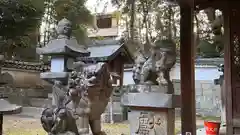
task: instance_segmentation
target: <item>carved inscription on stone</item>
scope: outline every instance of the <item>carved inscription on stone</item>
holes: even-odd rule
[[[138,129],[136,133],[140,135],[149,135],[149,132],[148,123],[150,116],[149,118],[149,114],[145,114],[143,112],[139,118],[139,125]]]
[[[138,120],[138,127],[136,132],[134,132],[138,135],[166,135],[166,131],[167,133],[165,126],[166,128],[165,120],[164,115],[162,116],[158,114],[156,114],[152,112],[141,112],[139,117]]]

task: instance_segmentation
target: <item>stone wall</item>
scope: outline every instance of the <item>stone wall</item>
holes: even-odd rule
[[[200,80],[202,81],[195,81],[196,103],[196,109],[197,115],[206,116],[220,116],[220,110],[221,96],[220,85],[214,85],[214,82],[212,81],[206,81]],[[174,80],[175,94],[179,94],[181,93],[180,88],[180,81],[178,80]],[[178,110],[177,112],[179,112]]]
[[[34,88],[41,89],[46,88],[48,89],[52,87],[50,84],[40,78],[40,72],[32,70],[27,70],[11,68],[2,68],[2,73],[8,72],[6,73],[8,73],[12,76],[13,82],[12,86],[15,88],[22,88],[26,89],[31,88],[36,89]]]
[[[209,81],[203,80],[197,80],[199,81],[195,81],[196,102],[196,111],[197,115],[202,116],[220,116],[220,105],[221,101],[220,92],[220,85],[215,85],[213,81],[207,80]],[[114,121],[117,122],[123,120],[123,108],[120,102],[120,97],[114,97],[113,109],[114,117]],[[104,114],[103,113],[102,118],[103,122],[110,122],[110,112],[109,114],[110,107],[110,103],[109,103]],[[180,87],[180,81],[178,80],[173,80],[175,90],[175,94],[179,95],[181,94]],[[180,116],[180,108],[176,109],[176,116]]]

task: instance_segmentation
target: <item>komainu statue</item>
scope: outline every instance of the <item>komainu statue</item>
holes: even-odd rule
[[[59,82],[54,84],[54,91],[56,99],[56,105],[51,108],[45,109],[42,114],[41,121],[43,128],[51,135],[66,135],[68,132],[74,135],[89,135],[89,124],[93,135],[104,135],[105,133],[101,131],[101,115],[105,110],[112,92],[113,91],[112,84],[111,75],[109,71],[106,63],[89,64],[85,64],[82,62],[75,62],[75,70],[71,72],[69,78],[67,87],[62,86]]]
[[[174,43],[170,40],[158,40],[153,44],[151,44],[151,55],[147,58],[143,57],[142,55],[138,55],[138,56],[135,61],[135,64],[133,68],[133,78],[136,84],[142,84],[159,85],[165,86],[168,85],[170,81],[171,82],[169,77],[169,73],[171,69],[175,64],[176,60],[176,48]]]

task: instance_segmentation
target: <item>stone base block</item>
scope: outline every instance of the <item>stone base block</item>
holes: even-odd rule
[[[129,116],[130,128],[131,135],[174,135],[174,118],[175,120],[174,113],[174,109],[167,109],[163,111],[157,111],[139,110],[135,110],[131,109],[131,113],[130,111],[128,115]]]
[[[106,123],[110,123],[111,121],[110,122],[111,118],[110,120],[110,114],[108,113],[103,113],[101,116],[101,122]],[[123,114],[121,113],[114,113],[113,117],[113,121],[116,122],[122,122],[123,120]]]

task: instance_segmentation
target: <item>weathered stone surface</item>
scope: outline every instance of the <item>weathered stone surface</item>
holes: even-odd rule
[[[106,123],[110,123],[111,121],[111,117],[110,119],[111,115],[109,112],[106,112],[102,114],[101,117],[101,122]],[[121,113],[115,113],[114,111],[113,116],[113,121],[116,122],[122,122],[123,120],[123,114]]]
[[[38,54],[47,55],[67,55],[73,57],[85,56],[89,56],[91,54],[84,47],[78,44],[76,38],[71,38],[72,30],[72,25],[70,21],[65,18],[61,20],[60,20],[58,24],[57,31],[58,35],[57,39],[51,40],[45,47],[41,48],[37,48],[36,50]]]
[[[172,103],[173,97],[172,99],[172,94],[167,94],[156,92],[145,92],[141,93],[130,93],[124,94],[122,98],[121,103],[126,106],[150,107],[163,108],[171,108],[173,107]],[[160,99],[162,100],[159,100]]]
[[[212,85],[208,83],[202,83],[201,86],[203,90],[208,90],[212,88]]]
[[[45,73],[41,73],[40,76],[41,79],[46,80],[49,82],[52,82],[50,81],[56,79],[66,81],[68,77],[68,74],[70,73],[66,72],[43,72]]]
[[[201,81],[197,80],[198,81],[195,81],[196,86],[197,86],[195,90],[196,90],[196,111],[198,115],[207,116],[220,116],[221,108],[220,109],[221,93],[220,86],[215,85],[213,81],[214,80],[204,80],[206,81],[200,80]],[[174,88],[176,88],[180,87],[180,81],[176,80],[174,80],[173,85],[174,83]],[[205,89],[201,88],[203,87],[199,88],[198,86],[202,86],[203,83]],[[181,93],[179,89],[177,92],[179,94]],[[176,94],[176,90],[175,92]],[[178,113],[177,115],[179,115]],[[209,89],[206,89],[207,88]]]
[[[168,130],[171,129],[175,129],[173,128],[174,126],[174,117],[173,115],[167,112],[162,111],[162,112],[144,111],[143,110],[141,111],[131,110],[133,111],[129,112],[129,119],[130,125],[131,135],[172,135],[174,134],[174,130]],[[171,119],[172,117],[173,119]]]
[[[27,70],[22,70],[10,68],[3,68],[3,73],[8,73],[12,76],[13,80],[13,81],[10,86],[16,88],[21,88],[26,89],[33,88],[31,89],[40,88],[46,88],[50,87],[49,83],[48,83],[40,78],[40,73],[35,71]]]
[[[3,114],[15,114],[21,112],[21,108],[23,107],[13,104],[9,103],[7,100],[1,99],[0,100],[0,104],[1,108],[0,106],[0,112]]]

